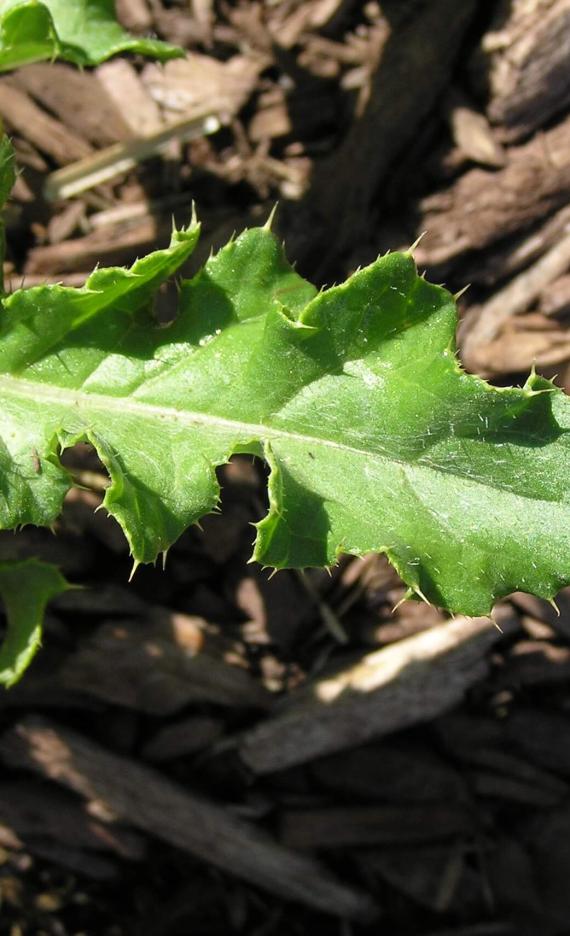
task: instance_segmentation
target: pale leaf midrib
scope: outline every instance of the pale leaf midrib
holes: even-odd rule
[[[422,464],[402,459],[390,452],[367,449],[319,436],[310,435],[272,426],[266,423],[251,423],[201,412],[184,410],[136,400],[131,397],[119,397],[52,386],[5,374],[0,376],[0,402],[5,394],[17,399],[30,400],[37,404],[52,404],[73,410],[87,412],[93,410],[104,413],[115,412],[119,415],[131,415],[138,418],[167,420],[191,427],[231,432],[242,443],[249,441],[266,442],[273,440],[289,441],[312,447],[322,447],[355,455],[359,457],[377,458],[407,468],[421,468],[443,475],[450,475],[460,478],[463,482],[485,488],[494,488],[515,497],[526,499],[526,495],[491,481],[486,483],[461,473],[448,471],[441,466]],[[531,496],[532,501],[550,502]]]
[[[180,409],[136,400],[131,397],[120,397],[54,387],[3,374],[0,378],[0,399],[5,395],[30,400],[38,404],[52,404],[82,411],[96,410],[100,412],[115,412],[120,415],[129,414],[136,417],[148,419],[159,418],[196,428],[200,427],[230,431],[242,439],[261,441],[273,439],[285,439],[308,445],[321,445],[355,454],[391,458],[386,455],[325,438],[273,427],[265,423],[252,423],[205,413]]]

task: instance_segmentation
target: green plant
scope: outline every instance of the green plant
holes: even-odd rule
[[[319,293],[289,266],[280,245],[267,227],[247,231],[211,258],[194,278],[181,284],[177,320],[167,329],[155,326],[151,302],[159,286],[181,266],[196,245],[199,228],[194,220],[188,229],[174,232],[170,246],[137,261],[131,269],[98,269],[81,289],[49,286],[19,290],[4,300],[0,332],[0,468],[5,497],[0,506],[0,527],[12,528],[24,523],[50,525],[58,515],[70,478],[59,462],[60,451],[82,439],[92,442],[112,478],[103,505],[122,525],[136,563],[151,562],[219,501],[215,469],[237,451],[263,456],[271,468],[269,515],[258,525],[254,559],[275,568],[331,565],[341,552],[385,551],[412,591],[453,610],[474,614],[487,613],[496,598],[518,588],[550,597],[564,583],[570,544],[570,508],[567,487],[569,400],[548,382],[532,374],[524,388],[498,389],[461,371],[454,352],[456,312],[452,295],[419,277],[410,254],[392,253],[352,275],[346,283]]]
[[[60,58],[80,66],[95,65],[120,52],[131,51],[163,60],[184,55],[183,50],[160,41],[132,37],[121,28],[114,16],[114,0],[54,0],[0,0],[0,73],[29,63]],[[7,620],[6,634],[0,650],[0,683],[9,686],[18,680],[31,660],[40,643],[43,612],[48,601],[69,587],[57,569],[51,564],[31,560],[0,564],[0,597],[3,602]],[[6,202],[15,180],[14,152],[0,125],[0,212]],[[0,216],[0,292],[3,296],[4,224]],[[40,465],[33,454],[33,465],[40,471]],[[10,496],[0,490],[0,497]]]
[[[40,644],[43,618],[46,606],[50,599],[71,588],[58,570],[51,564],[34,559],[22,561],[6,562],[0,563],[0,596],[4,605],[7,621],[7,630],[0,652],[0,683],[9,687],[18,681],[31,661]]]
[[[29,63],[60,58],[80,66],[96,65],[120,52],[135,52],[164,60],[182,55],[182,50],[166,43],[151,39],[132,37],[117,23],[114,12],[114,0],[1,0],[0,5],[0,71],[6,71]]]
[[[167,328],[158,328],[151,310],[158,288],[177,272],[195,248],[200,228],[194,218],[187,229],[173,232],[170,246],[137,261],[130,269],[97,269],[80,290],[53,285],[20,290],[3,299],[0,322],[0,528],[14,529],[24,524],[51,525],[73,480],[59,462],[61,451],[83,439],[93,444],[111,477],[103,504],[124,530],[136,565],[166,553],[183,530],[217,505],[219,493],[215,470],[237,452],[261,456],[270,467],[268,515],[257,525],[253,559],[275,568],[331,565],[341,553],[385,552],[415,596],[467,614],[487,614],[497,598],[519,589],[549,598],[569,579],[570,534],[569,455],[570,400],[549,382],[532,374],[523,388],[497,389],[460,369],[455,350],[456,308],[451,294],[418,276],[411,253],[391,253],[352,275],[344,284],[319,292],[292,269],[269,225],[242,233],[181,285],[177,319]]]

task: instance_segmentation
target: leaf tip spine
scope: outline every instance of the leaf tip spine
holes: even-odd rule
[[[499,632],[503,636],[504,632],[498,621],[496,620],[495,613],[495,609],[494,606],[488,616],[493,625]]]
[[[132,568],[128,580],[130,584],[133,580],[134,576],[141,563],[138,559],[134,559],[133,562]]]
[[[395,604],[391,610],[391,614],[395,614],[398,609],[403,605],[405,601],[409,600],[413,595],[414,591],[410,588],[408,588],[403,595],[396,604]]]
[[[413,256],[414,251],[415,251],[425,236],[426,236],[427,232],[428,231],[424,230],[419,235],[413,243],[406,252],[407,253]]]
[[[413,591],[424,603],[430,607],[433,607],[432,603],[430,602],[422,591],[418,586],[414,586]]]
[[[471,288],[471,284],[469,283],[455,293],[453,294],[454,302],[458,302],[461,297]]]
[[[262,231],[263,230],[270,233],[272,232],[272,226],[275,218],[279,203],[276,201],[270,212],[270,213],[266,221],[262,227]]]
[[[558,618],[559,616],[560,618],[561,613],[559,608],[554,598],[550,598],[549,597],[548,602],[554,610]]]

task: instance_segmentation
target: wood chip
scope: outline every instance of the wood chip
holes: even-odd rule
[[[34,852],[34,842],[41,839],[80,850],[105,851],[113,853],[129,860],[143,860],[146,850],[144,841],[138,834],[120,827],[105,825],[90,816],[76,798],[66,792],[37,780],[21,779],[17,782],[3,782],[0,786],[0,841],[10,832],[15,841],[28,847]]]
[[[143,83],[151,95],[164,109],[189,116],[197,112],[218,113],[223,120],[228,121],[236,115],[249,98],[257,82],[258,76],[264,64],[242,56],[235,56],[226,62],[220,62],[208,56],[190,53],[185,58],[169,61],[162,68],[152,64],[146,66],[142,74]]]
[[[294,848],[332,848],[359,845],[370,845],[417,844],[473,835],[475,826],[473,817],[465,805],[431,803],[429,809],[424,806],[371,806],[294,810],[284,812],[280,818],[280,838],[283,843]]]
[[[61,679],[64,686],[109,702],[153,714],[171,714],[194,702],[207,702],[232,708],[263,709],[269,705],[270,696],[246,671],[204,651],[204,621],[184,615],[171,615],[164,619],[104,624],[91,639],[83,642],[79,650],[67,660],[62,670]],[[110,658],[114,666],[109,667]]]
[[[464,325],[462,343],[462,353],[468,367],[476,370],[479,362],[484,365],[485,345],[495,338],[506,320],[527,310],[546,288],[570,268],[570,233],[568,233],[533,265],[519,275],[504,288],[498,292],[483,306],[470,311],[468,320]],[[472,360],[477,355],[477,364]]]
[[[438,96],[448,83],[451,69],[475,8],[474,0],[465,0],[459,5],[453,0],[432,0],[432,2],[411,7],[405,6],[400,14],[401,20],[383,43],[371,81],[367,105],[351,127],[343,143],[314,178],[310,205],[318,217],[324,219],[323,230],[327,245],[326,254],[331,257],[330,231],[335,230],[334,256],[351,248],[366,228],[370,210],[388,170],[395,160],[414,139]],[[316,240],[313,227],[312,231],[313,249]]]
[[[182,720],[165,725],[145,744],[142,753],[145,759],[156,762],[162,762],[193,755],[211,745],[222,736],[224,729],[223,722],[218,718],[195,715]]]
[[[499,22],[483,36],[481,52],[475,59],[473,68],[490,91],[488,114],[492,121],[501,126],[504,138],[512,140],[520,139],[548,122],[553,116],[566,108],[570,100],[570,71],[568,64],[570,53],[570,3],[566,0],[541,0],[537,2],[525,0],[512,0],[505,18],[505,4],[497,8],[496,18]]]
[[[91,145],[56,119],[50,116],[34,103],[27,93],[9,84],[7,79],[0,79],[0,113],[10,128],[16,131],[36,146],[40,151],[49,155],[60,165],[65,165],[85,157],[93,151]]]
[[[107,90],[103,90],[92,71],[80,71],[72,66],[59,63],[40,63],[18,70],[9,80],[12,85],[28,93],[47,110],[53,112],[64,125],[90,143],[98,147],[111,144],[129,137],[129,126],[121,110],[117,108]]]
[[[570,192],[570,117],[567,120],[521,146],[509,149],[509,161],[504,169],[494,172],[477,168],[463,174],[449,189],[423,200],[420,229],[429,232],[415,252],[417,264],[432,266],[447,264],[469,250],[479,250],[509,235],[523,231],[567,203]]]
[[[564,274],[541,290],[539,304],[540,311],[546,315],[551,315],[564,316],[570,313],[570,274]]]
[[[402,740],[386,740],[319,759],[310,768],[310,775],[321,790],[354,800],[379,801],[401,804],[422,804],[426,810],[430,803],[441,801],[459,802],[467,800],[467,790],[461,777],[455,769],[432,750],[418,741],[413,744],[407,744]]]
[[[153,19],[146,0],[116,0],[116,7],[117,17],[120,23],[128,30],[139,34],[146,33],[152,29],[153,23]]]
[[[484,657],[486,651],[501,634],[489,618],[457,618],[364,657],[358,663],[349,665],[328,677],[323,677],[290,694],[280,713],[244,734],[239,749],[242,760],[257,773],[267,773],[309,761],[325,754],[356,746],[368,740],[417,723],[421,723],[448,709],[461,700],[466,690],[485,675],[487,668]],[[516,623],[505,614],[501,620],[501,627],[507,629]]]
[[[158,130],[164,124],[159,107],[149,93],[132,64],[124,59],[115,59],[100,66],[96,72],[98,86],[103,89],[113,102],[116,109],[121,114],[127,130],[126,136],[146,135]]]
[[[493,167],[503,167],[506,162],[506,155],[504,149],[495,135],[485,115],[463,104],[458,104],[451,109],[449,120],[454,141],[466,157],[474,162]]]
[[[233,817],[221,807],[166,780],[157,773],[126,758],[115,755],[82,736],[51,723],[27,718],[0,739],[0,757],[10,766],[32,770],[69,788],[123,821],[202,860],[287,900],[298,901],[319,910],[346,918],[368,919],[374,916],[376,908],[368,896],[335,880],[319,863],[280,846],[255,827]]]
[[[119,225],[111,229],[98,230],[87,236],[64,241],[56,245],[41,246],[30,250],[23,273],[27,274],[58,277],[61,273],[73,273],[86,270],[92,270],[98,263],[102,266],[121,265],[131,262],[139,256],[163,242],[167,242],[171,232],[172,224],[170,218],[162,224],[151,216],[143,219],[133,227]]]

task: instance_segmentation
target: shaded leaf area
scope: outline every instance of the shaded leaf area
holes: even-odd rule
[[[391,253],[352,275],[345,284],[318,293],[290,267],[278,242],[267,228],[252,229],[231,242],[181,287],[177,320],[165,329],[156,326],[150,306],[156,290],[190,256],[199,233],[195,222],[187,229],[174,233],[170,246],[136,262],[132,269],[97,270],[80,290],[58,286],[19,290],[5,300],[0,328],[1,526],[8,529],[27,522],[46,526],[57,518],[70,478],[59,462],[60,451],[80,441],[91,441],[112,478],[103,503],[125,532],[135,563],[154,561],[185,529],[215,507],[220,496],[214,470],[237,452],[262,454],[270,467],[268,515],[258,524],[253,558],[275,568],[333,565],[341,553],[385,552],[413,593],[458,612],[488,613],[496,598],[518,589],[550,597],[566,582],[570,548],[570,507],[567,481],[569,405],[565,396],[544,379],[531,375],[524,388],[497,389],[461,371],[455,355],[456,308],[451,294],[418,276],[410,254]]]
[[[51,599],[67,590],[69,586],[57,568],[52,564],[32,559],[18,562],[0,562],[0,598],[4,606],[8,626],[0,650],[0,684],[11,686],[19,680],[40,646],[43,616],[46,606]]]
[[[96,65],[121,52],[133,52],[164,60],[179,56],[182,52],[173,45],[156,40],[130,36],[116,21],[113,0],[74,0],[73,4],[65,0],[5,0],[0,11],[0,71],[6,71],[29,63],[60,58],[80,66]]]

